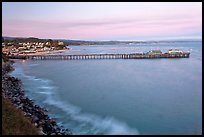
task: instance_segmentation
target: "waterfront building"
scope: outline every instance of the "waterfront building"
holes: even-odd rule
[[[177,54],[184,53],[180,50],[178,49],[172,49],[168,50],[168,53],[171,54]]]
[[[149,55],[158,55],[162,54],[161,50],[152,50],[146,53]]]

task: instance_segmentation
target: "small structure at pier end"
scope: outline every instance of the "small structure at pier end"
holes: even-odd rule
[[[171,49],[167,51],[169,52],[167,53],[172,54],[182,54],[184,52],[178,49]]]
[[[162,53],[162,51],[160,50],[152,50],[146,53],[149,55],[161,55]]]

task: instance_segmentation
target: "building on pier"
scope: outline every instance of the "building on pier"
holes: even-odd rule
[[[178,49],[171,49],[167,51],[169,52],[167,53],[172,54],[182,54],[184,52]]]
[[[160,50],[152,50],[146,53],[149,55],[158,55],[162,54],[162,51]]]

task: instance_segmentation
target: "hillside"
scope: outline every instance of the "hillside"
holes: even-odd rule
[[[19,110],[7,99],[2,96],[2,135],[38,135],[39,133],[39,129],[37,129],[32,123],[31,125],[31,121],[23,115],[23,112]],[[5,62],[5,60],[6,59],[2,58],[2,69],[7,65],[8,61]],[[2,72],[2,76],[3,75],[5,74],[3,70]],[[2,85],[2,91],[3,89],[3,83]],[[5,77],[2,77],[2,78],[3,79]],[[3,54],[2,56],[4,57]],[[10,71],[9,69],[8,71]]]
[[[2,135],[37,135],[39,134],[39,130],[32,124],[31,124],[30,120],[29,120],[23,115],[22,111],[18,110],[9,100],[2,97]]]

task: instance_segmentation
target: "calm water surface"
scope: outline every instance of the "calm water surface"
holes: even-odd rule
[[[57,122],[67,128],[71,128],[74,134],[202,134],[202,58],[202,42],[189,42],[185,43],[158,44],[108,45],[80,46],[70,46],[71,50],[63,54],[104,53],[124,53],[145,52],[154,49],[159,49],[165,52],[171,48],[177,48],[182,50],[191,52],[190,58],[174,59],[129,59],[97,60],[61,60],[33,61],[35,60],[18,61],[14,64],[15,70],[12,74],[22,80],[25,88],[26,94],[38,104],[48,109],[50,116],[56,118]]]

